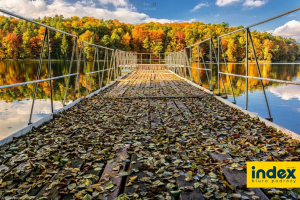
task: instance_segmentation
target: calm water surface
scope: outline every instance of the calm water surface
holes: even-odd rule
[[[0,139],[4,138],[13,133],[27,126],[29,119],[32,104],[32,100],[34,92],[35,84],[30,84],[26,85],[20,86],[0,90]],[[37,79],[38,61],[0,61],[0,85],[5,85],[18,83],[32,81]],[[34,122],[46,116],[51,113],[50,89],[49,82],[42,82],[38,84],[35,104],[33,109],[32,122]],[[53,105],[55,111],[63,107],[63,100],[66,89],[66,85],[68,78],[61,78],[53,81],[53,98],[54,100]],[[52,77],[65,75],[68,74],[70,62],[66,61],[51,61],[52,73],[51,71]],[[67,104],[71,103],[74,99],[74,93],[77,100],[78,94],[74,92],[75,88],[76,76],[71,77],[67,95]],[[95,73],[92,80],[90,74],[88,77],[88,85],[89,89],[91,84],[91,91],[94,91],[99,88],[99,78],[97,73]],[[80,69],[80,87],[81,95],[86,95],[86,84],[85,77],[83,73],[83,69]],[[44,61],[41,70],[41,79],[49,78],[49,72],[47,68],[47,61]],[[87,70],[89,73],[92,69],[92,62],[87,62]],[[76,62],[72,62],[72,73],[76,73]],[[105,73],[99,75],[104,77],[103,85],[105,85],[107,74]],[[102,69],[102,64],[100,64],[100,69]]]
[[[27,126],[29,118],[35,84],[28,84],[30,85],[21,86],[0,90],[0,140],[22,128]],[[265,88],[271,111],[275,123],[300,134],[300,86],[296,85],[290,85],[274,82],[264,81]],[[37,71],[38,61],[0,61],[0,85],[12,84],[17,83],[35,80]],[[300,82],[300,63],[298,64],[260,64],[261,73],[263,77]],[[263,117],[268,117],[268,114],[264,97],[259,80],[253,79],[249,79],[248,83],[249,89],[249,101],[248,110],[249,110]],[[43,82],[38,84],[37,101],[36,99],[33,114],[33,122],[38,120],[44,117],[51,112],[50,105],[50,97],[49,82]],[[61,78],[53,82],[54,90],[54,111],[63,107],[63,100],[67,78]],[[245,107],[245,78],[235,77],[231,77],[234,92],[238,106]],[[52,61],[52,76],[60,76],[68,73],[70,62],[64,61]],[[209,88],[205,71],[197,71],[197,69],[192,69],[192,75],[196,82],[199,82],[199,73],[204,87]],[[230,73],[245,75],[245,66],[242,64],[228,64],[228,69]],[[67,104],[74,100],[75,77],[70,78],[70,86],[68,90],[67,100]],[[92,90],[96,90],[99,86],[97,73],[92,79],[88,76],[88,87],[91,82]],[[80,81],[81,93],[85,95],[85,89],[86,85],[83,73],[83,69],[80,69]],[[214,91],[217,92],[217,68],[214,64],[213,71],[213,83]],[[49,72],[45,62],[42,67],[41,74],[42,79],[49,77]],[[249,76],[258,76],[256,65],[251,64],[249,68]],[[223,77],[225,90],[231,94],[229,81],[229,77],[224,75]],[[92,63],[88,61],[87,65],[88,71],[92,71]],[[74,61],[72,73],[76,73],[76,64]],[[229,95],[228,100],[233,102],[233,96]],[[226,72],[226,67],[222,65],[221,70]],[[106,84],[106,78],[103,83]],[[221,90],[223,90],[222,84]]]

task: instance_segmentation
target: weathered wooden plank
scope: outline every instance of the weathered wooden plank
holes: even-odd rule
[[[142,122],[140,123],[148,124],[149,114],[148,115],[148,110],[149,108],[148,107],[148,101],[145,101],[141,103],[141,107],[139,108],[143,109],[142,112],[138,113],[141,115],[139,116],[137,116],[137,121]],[[147,109],[145,108],[148,108],[148,109]]]
[[[179,114],[178,116],[177,108],[178,109],[173,101],[168,101],[167,104],[168,107],[171,108],[170,110],[173,115],[175,120],[178,121],[183,120],[181,119],[185,119]]]
[[[180,195],[180,200],[205,200],[205,199],[202,194],[199,188],[194,189],[194,187],[193,190],[181,190]],[[189,187],[193,187],[195,182],[197,181],[193,181],[189,182],[185,181],[186,176],[180,175],[180,176],[176,178],[177,185],[180,190],[180,188]]]
[[[181,190],[179,198],[181,200],[205,200],[205,199],[202,194],[202,193],[199,188],[194,189],[194,183],[197,182],[196,180],[190,181],[189,182],[185,180],[186,176],[185,175],[181,175],[177,177],[176,176],[176,181],[178,189]],[[187,156],[187,153],[184,151],[182,151],[182,155]],[[192,190],[188,190],[184,189],[187,187],[191,187]],[[184,171],[180,170],[179,174],[184,174]]]
[[[113,184],[117,186],[117,187],[114,191],[110,192],[106,192],[106,196],[107,200],[112,200],[118,197],[118,196],[121,192],[121,184],[124,177],[120,176],[117,175],[117,173],[121,171],[125,171],[126,167],[126,162],[122,161],[128,157],[127,150],[130,146],[129,144],[125,144],[123,149],[119,152],[116,155],[113,162],[109,163],[107,163],[104,170],[102,175],[100,179],[100,182],[102,182],[106,180],[112,181]],[[103,184],[102,187],[105,188],[105,184]],[[118,170],[114,169],[116,168],[120,168]]]
[[[71,171],[61,170],[61,171],[54,175],[51,179],[41,190],[36,196],[36,199],[38,199],[42,197],[46,197],[49,199],[59,199],[63,196],[58,192],[59,187],[58,183],[63,182],[61,181],[65,180],[67,181],[63,183],[67,186],[71,182],[71,178],[67,177],[71,174]],[[84,162],[84,160],[80,158],[77,159],[73,160],[72,159],[71,164],[72,168],[78,168],[80,169]]]
[[[212,158],[212,159],[216,161],[223,162],[228,159],[231,159],[231,156],[227,154],[216,153],[214,152],[209,152],[209,154]]]
[[[183,114],[187,120],[191,120],[192,118],[192,114],[189,109],[185,106],[183,102],[179,100],[175,100],[174,102],[175,102],[177,106],[183,113]]]
[[[138,191],[146,192],[146,182],[142,181],[143,178],[148,177],[149,177],[146,173],[142,171],[138,171],[140,166],[143,164],[139,161],[139,160],[136,154],[134,154],[133,156],[132,154],[130,165],[128,171],[133,170],[133,171],[137,171],[139,172],[134,172],[127,177],[124,192],[130,195]]]
[[[184,95],[184,93],[179,89],[177,87],[173,82],[174,81],[168,81],[169,85],[175,90],[178,95]]]
[[[247,196],[249,198],[254,195],[248,195],[244,193],[242,189],[246,189],[247,181],[247,177],[245,172],[244,171],[236,170],[232,170],[226,167],[220,167],[224,175],[230,184],[233,185],[236,191],[243,196]],[[221,162],[225,161],[227,159],[231,159],[231,156],[227,154],[213,153],[211,151],[210,155],[213,159]],[[261,191],[261,189],[256,188],[254,189],[250,189],[248,190],[252,190],[255,192],[255,196],[257,196],[262,200],[266,200],[270,199]]]
[[[150,100],[150,108],[151,106],[150,110],[151,122],[151,126],[152,128],[156,126],[156,125],[160,125],[161,124],[160,115],[157,109],[158,105],[158,102],[154,100]]]

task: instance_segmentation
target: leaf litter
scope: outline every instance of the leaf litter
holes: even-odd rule
[[[117,199],[121,200],[130,199],[175,199],[184,191],[190,192],[198,189],[206,199],[257,199],[255,192],[249,189],[243,188],[244,196],[229,183],[220,169],[221,166],[242,171],[246,171],[246,161],[299,161],[300,149],[299,142],[280,132],[271,127],[266,126],[256,118],[252,118],[233,108],[229,107],[212,97],[177,99],[155,99],[156,106],[150,106],[149,100],[145,99],[134,100],[128,99],[103,99],[103,92],[91,98],[86,99],[66,111],[56,114],[54,120],[46,123],[23,136],[16,138],[11,142],[0,147],[0,195],[2,199],[34,199],[40,189],[47,186],[45,194],[38,199],[47,199],[47,191],[56,188],[57,194],[64,196],[70,195],[76,199],[106,199],[106,194],[118,188],[108,179],[98,182],[106,163],[116,162],[112,176],[131,176],[126,183],[134,192],[120,194]],[[299,199],[299,189],[264,189],[270,199]],[[130,162],[130,157],[124,157],[117,161],[114,159],[117,153],[124,148],[124,144],[130,144],[128,151],[129,155],[136,155],[140,168],[123,171],[120,164]],[[221,162],[213,160],[210,156],[211,152],[231,155],[232,158]],[[189,115],[177,107],[173,107],[175,100],[181,100],[191,113]],[[189,185],[178,188],[178,179],[181,175]],[[84,161],[80,167],[74,167],[72,163],[79,158]],[[153,117],[152,113],[156,113],[156,117],[160,123],[153,124]],[[52,181],[53,177],[59,172],[65,174]],[[146,176],[139,178],[139,172],[145,172]],[[143,184],[144,190],[141,190],[140,184]]]

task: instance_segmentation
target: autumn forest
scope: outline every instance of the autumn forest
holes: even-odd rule
[[[228,23],[214,24],[205,24],[201,22],[188,22],[164,24],[151,22],[152,23],[132,24],[122,23],[116,20],[104,20],[87,17],[80,18],[75,16],[70,18],[65,18],[61,16],[47,17],[43,19],[37,19],[36,21],[67,32],[79,36],[79,42],[85,41],[113,48],[116,48],[128,51],[159,53],[180,51],[185,47],[211,37],[214,38],[214,43],[217,48],[217,36],[239,29],[240,27],[230,27]],[[38,58],[42,44],[45,28],[23,20],[0,16],[0,59],[34,59]],[[270,33],[253,31],[252,36],[257,55],[259,60],[268,61],[294,61],[300,59],[300,45],[293,39],[274,36]],[[246,39],[244,30],[222,38],[222,43],[228,62],[244,61],[245,57],[245,53]],[[56,59],[66,59],[70,57],[72,47],[74,38],[54,31],[50,31],[51,58]],[[87,52],[87,58],[92,59],[94,54]],[[202,47],[205,53],[208,49],[205,43]]]

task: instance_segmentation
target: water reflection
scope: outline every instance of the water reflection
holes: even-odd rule
[[[19,130],[24,127],[28,124],[29,115],[32,103],[32,100],[27,100],[8,102],[1,100],[0,101],[0,123],[2,128],[0,138],[3,138]],[[35,101],[35,106],[33,112],[32,121],[36,121],[46,116],[51,112],[50,107],[50,100],[43,100],[39,99]],[[59,101],[55,101],[54,104],[55,108],[58,109],[62,107],[62,105]]]
[[[300,116],[300,86],[269,81],[263,81],[265,87],[268,100],[272,116],[274,118],[274,122],[299,134],[300,134],[300,126],[299,122]],[[267,78],[292,81],[295,82],[300,82],[300,63],[298,64],[260,64],[261,74],[263,78]],[[263,117],[268,117],[268,115],[265,101],[260,82],[258,79],[248,79],[249,101],[248,110],[257,114]],[[233,86],[233,90],[236,97],[236,102],[240,107],[245,108],[245,103],[246,79],[241,77],[231,76],[230,78]],[[232,64],[228,63],[228,69],[229,73],[243,75],[245,75],[245,64]],[[223,78],[225,89],[228,94],[232,94],[230,86],[229,76],[223,75]],[[217,93],[217,66],[213,65],[213,80],[214,92]],[[258,77],[258,71],[255,64],[249,64],[249,76],[254,76]],[[200,77],[205,88],[209,89],[209,85],[206,76],[205,71],[200,71]],[[192,73],[193,77],[197,83],[199,82],[198,78],[199,78],[197,69],[193,69]],[[227,72],[225,65],[220,66],[222,72]],[[220,91],[223,92],[223,86],[220,79]],[[229,96],[228,100],[233,102],[233,97]],[[195,67],[198,64],[194,64]]]
[[[9,135],[22,128],[27,126],[29,118],[33,95],[34,94],[35,84],[24,85],[15,87],[7,88],[0,90],[0,126],[5,128],[0,130],[0,139],[1,139]],[[32,81],[37,79],[38,61],[0,61],[0,85],[6,85]],[[50,89],[49,81],[38,83],[35,106],[33,112],[33,116],[32,121],[34,122],[42,118],[51,112],[50,105]],[[53,100],[54,110],[57,110],[63,106],[64,96],[66,89],[67,77],[53,80]],[[83,74],[83,68],[80,68],[80,89],[81,95],[86,95],[86,87],[87,85],[90,91],[96,91],[99,87],[99,83],[98,72],[92,75],[88,75],[86,83],[84,72]],[[51,73],[52,77],[60,76],[68,74],[69,71],[70,61],[52,61],[51,64],[52,69]],[[71,76],[67,95],[66,104],[71,103],[73,100],[78,98],[78,93],[75,93],[75,88],[76,76]],[[42,63],[40,79],[44,79],[49,78],[49,72],[47,66],[47,62],[46,60]],[[102,86],[107,84],[107,71],[99,74],[104,80]],[[92,71],[93,66],[93,62],[87,62],[87,70],[88,72]],[[71,73],[76,73],[76,62],[72,62],[72,69]],[[100,70],[104,65],[100,62]]]

